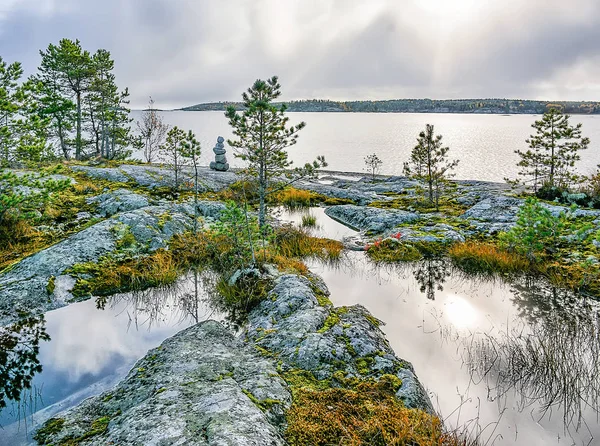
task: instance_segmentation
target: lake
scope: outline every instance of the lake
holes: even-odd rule
[[[381,173],[393,175],[402,173],[402,168],[416,142],[417,136],[427,123],[435,125],[436,133],[443,135],[445,145],[449,146],[451,158],[461,160],[455,171],[457,179],[472,179],[494,181],[502,181],[505,177],[516,178],[518,157],[513,150],[527,150],[525,141],[533,131],[531,125],[540,115],[423,114],[341,113],[289,113],[290,123],[306,122],[307,126],[301,131],[297,144],[289,149],[290,158],[296,166],[312,161],[319,155],[324,155],[329,165],[328,170],[363,172],[364,168],[364,157],[375,152],[383,162]],[[193,112],[174,111],[162,113],[165,123],[194,131],[202,146],[202,164],[207,164],[215,158],[212,150],[219,135],[232,138],[231,131],[223,112]],[[600,162],[600,116],[586,115],[576,115],[571,118],[571,124],[582,123],[583,134],[592,140],[587,151],[583,152],[579,168],[581,174],[590,174]],[[232,166],[238,167],[244,165],[228,153],[228,159]],[[130,114],[134,120],[140,119],[141,111],[134,111]]]

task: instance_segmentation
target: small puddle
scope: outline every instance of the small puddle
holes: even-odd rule
[[[283,207],[278,207],[273,210],[273,215],[277,217],[281,221],[293,223],[297,227],[303,227],[309,231],[311,235],[318,237],[327,238],[340,241],[345,237],[353,236],[359,233],[355,230],[350,228],[331,218],[325,214],[325,208],[321,207],[312,207],[296,210],[289,210]],[[316,221],[316,226],[303,226],[303,219],[308,216],[313,216]]]
[[[598,419],[600,400],[600,304],[535,281],[520,279],[514,282],[480,280],[466,277],[443,260],[426,260],[413,264],[387,268],[374,266],[363,253],[348,252],[344,263],[336,266],[313,261],[308,267],[324,279],[331,293],[330,297],[335,306],[361,304],[386,324],[381,327],[398,356],[412,362],[421,381],[430,392],[432,401],[450,426],[462,426],[466,423],[476,432],[476,422],[484,431],[480,433],[481,445],[589,445],[600,441],[600,425]]]
[[[163,340],[200,321],[210,319],[222,320],[222,316],[210,308],[202,279],[198,279],[198,293],[196,293],[193,274],[182,278],[173,286],[166,290],[153,289],[137,293],[129,293],[111,296],[105,300],[104,309],[98,309],[96,298],[77,303],[46,313],[46,331],[52,340],[40,343],[38,359],[44,370],[35,376],[30,390],[25,390],[20,403],[8,402],[7,406],[0,414],[0,444],[9,445],[25,444],[33,421],[38,424],[58,412],[77,404],[87,397],[98,394],[116,385],[148,350],[157,347]]]

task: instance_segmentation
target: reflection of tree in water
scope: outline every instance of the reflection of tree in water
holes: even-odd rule
[[[443,291],[443,284],[450,275],[451,273],[448,263],[445,259],[439,258],[427,258],[417,263],[416,269],[413,274],[420,286],[420,291],[426,295],[428,299],[435,300],[435,295],[436,291]]]
[[[42,371],[42,366],[38,359],[40,341],[49,341],[51,337],[46,333],[44,316],[24,316],[17,322],[9,326],[0,328],[0,409],[5,408],[8,400],[19,401],[23,390],[30,389],[34,376]]]
[[[586,424],[586,414],[593,413],[596,418],[600,412],[600,305],[575,296],[542,283],[524,281],[514,285],[515,301],[521,307],[522,313],[529,323],[514,321],[512,327],[483,335],[474,335],[460,339],[465,351],[464,361],[475,381],[484,381],[487,385],[492,399],[499,399],[511,393],[516,394],[520,410],[538,405],[540,419],[557,411],[563,415],[565,431],[576,430]]]
[[[96,297],[96,305],[98,309],[104,309],[106,305],[115,306],[123,303],[131,321],[136,326],[146,325],[149,329],[155,324],[169,319],[174,313],[181,323],[189,319],[195,323],[208,318],[206,311],[210,300],[209,295],[214,287],[215,275],[209,271],[200,271],[193,270],[171,285],[127,293],[108,296]]]

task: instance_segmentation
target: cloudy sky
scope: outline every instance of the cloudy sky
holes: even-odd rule
[[[150,94],[160,107],[178,107],[206,101],[237,100],[254,79],[278,74],[283,87],[284,99],[321,98],[339,99],[447,98],[500,97],[558,100],[600,100],[600,0],[187,0],[0,0],[0,55],[7,61],[21,60],[27,73],[33,73],[39,62],[38,50],[65,37],[80,40],[86,49],[107,48],[115,58],[118,85],[130,87],[133,108],[143,106]]]

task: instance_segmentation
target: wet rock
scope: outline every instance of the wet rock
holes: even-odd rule
[[[369,207],[363,207],[351,205],[341,205],[327,208],[325,212],[328,216],[346,225],[356,229],[373,233],[381,233],[392,229],[402,224],[406,223],[415,222],[421,218],[418,214],[401,210],[392,210]]]
[[[82,444],[91,445],[117,444],[122,445],[259,445],[276,446],[285,444],[280,433],[284,419],[284,411],[291,403],[291,396],[284,381],[280,378],[272,361],[258,355],[253,348],[238,340],[218,322],[207,321],[187,329],[167,340],[159,347],[152,350],[134,366],[125,379],[112,390],[87,400],[75,408],[57,416],[57,420],[64,420],[58,432],[45,435],[46,444],[57,444],[69,438],[82,438],[98,420],[103,420],[106,426],[105,430],[85,440]]]
[[[376,319],[361,305],[338,308],[319,305],[316,293],[329,294],[323,282],[310,281],[306,278],[294,275],[284,275],[279,278],[269,297],[250,313],[246,335],[248,339],[275,356],[283,363],[282,367],[289,369],[303,369],[311,372],[319,379],[330,379],[336,371],[341,371],[348,376],[377,378],[385,374],[394,374],[404,380],[398,394],[408,407],[432,411],[431,403],[425,391],[414,374],[412,365],[396,356],[379,328],[381,322]]]
[[[147,196],[137,194],[127,189],[120,189],[90,198],[86,201],[90,204],[97,204],[97,213],[101,216],[108,217],[124,211],[130,211],[149,206],[151,203]]]

